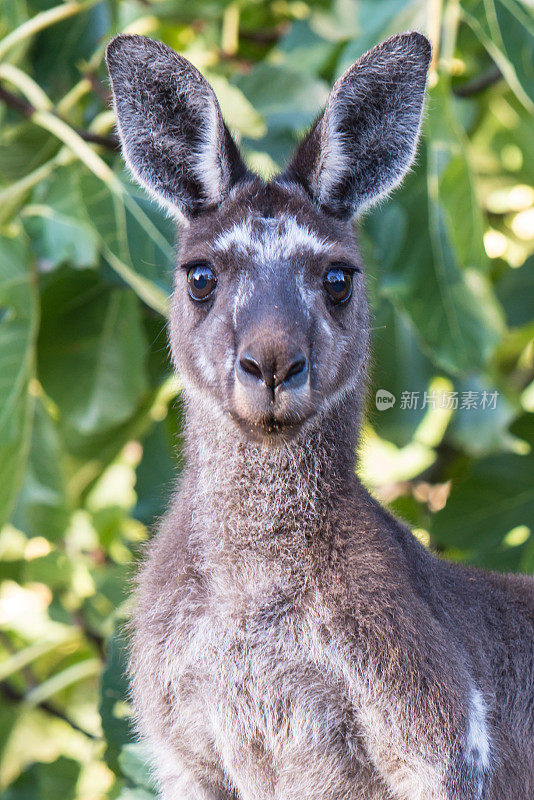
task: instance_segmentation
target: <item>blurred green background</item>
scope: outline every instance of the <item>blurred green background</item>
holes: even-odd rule
[[[5,800],[148,799],[154,790],[130,731],[121,624],[127,615],[129,580],[142,544],[164,506],[181,460],[182,407],[178,382],[172,377],[166,349],[165,318],[172,273],[173,226],[128,179],[116,146],[103,53],[108,38],[121,30],[158,37],[191,59],[213,83],[225,116],[252,167],[267,175],[284,164],[296,141],[320,110],[333,79],[364,51],[391,33],[413,28],[428,32],[434,46],[427,114],[417,163],[401,190],[363,220],[361,237],[374,316],[374,362],[361,474],[369,488],[412,524],[419,539],[450,558],[495,569],[534,572],[534,269],[534,23],[532,2],[517,0],[282,0],[260,1],[168,0],[2,0],[0,17],[0,471],[0,796]],[[394,407],[377,409],[374,394],[380,388],[396,396]]]

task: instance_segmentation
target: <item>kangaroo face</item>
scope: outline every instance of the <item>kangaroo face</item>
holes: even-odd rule
[[[393,37],[363,56],[335,84],[324,111],[283,173],[267,184],[249,173],[224,122],[212,88],[191,64],[163,45],[138,36],[118,36],[108,47],[107,57],[125,160],[136,177],[182,225],[170,322],[170,339],[173,357],[192,403],[201,403],[208,413],[238,426],[245,436],[271,443],[283,442],[350,393],[362,392],[368,347],[368,317],[361,262],[351,224],[352,215],[388,193],[401,179],[413,159],[420,124],[430,50],[427,40],[417,32]]]
[[[192,222],[182,236],[171,314],[170,340],[176,366],[192,393],[202,401],[209,397],[218,410],[236,423],[247,437],[272,441],[289,437],[347,390],[363,384],[363,370],[368,338],[367,308],[360,259],[350,224],[333,220],[315,209],[302,191],[282,185],[264,186],[253,180],[239,188],[212,214]],[[255,196],[254,211],[249,210]]]

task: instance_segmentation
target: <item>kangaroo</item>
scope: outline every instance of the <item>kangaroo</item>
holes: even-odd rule
[[[366,379],[370,330],[362,264],[352,217],[393,190],[413,162],[424,102],[430,45],[420,32],[394,35],[363,56],[336,81],[323,111],[283,172],[267,182],[249,172],[228,130],[211,86],[188,61],[162,44],[140,36],[120,35],[108,44],[107,59],[124,158],[135,178],[174,216],[181,227],[170,320],[170,347],[186,398],[186,469],[139,574],[131,641],[131,689],[139,735],[147,744],[162,800],[526,800],[534,798],[534,585],[528,577],[495,575],[439,560],[368,494],[354,473]]]

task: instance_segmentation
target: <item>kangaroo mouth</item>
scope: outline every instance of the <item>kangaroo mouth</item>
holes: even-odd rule
[[[317,412],[316,395],[311,389],[309,380],[304,381],[301,386],[292,387],[280,386],[272,391],[259,381],[255,382],[249,381],[245,384],[241,381],[234,378],[231,383],[228,410],[234,422],[248,439],[263,443],[278,444],[292,439],[309,419]]]
[[[274,413],[269,413],[256,417],[245,416],[235,410],[231,410],[230,416],[247,438],[257,442],[271,444],[281,444],[294,438],[299,431],[313,414],[309,413],[305,415],[290,415],[278,416]]]

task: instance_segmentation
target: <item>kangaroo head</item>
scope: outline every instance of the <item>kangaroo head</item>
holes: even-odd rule
[[[361,262],[351,218],[386,194],[399,183],[413,160],[422,114],[430,47],[424,35],[414,32],[391,37],[360,58],[334,85],[323,113],[304,139],[286,170],[267,183],[248,171],[223,120],[215,94],[203,77],[187,60],[160,43],[138,36],[120,35],[108,45],[107,55],[124,158],[135,178],[179,221],[181,231],[170,320],[170,340],[174,360],[190,399],[241,430],[244,436],[272,444],[286,440],[304,425],[318,423],[323,413],[362,393],[368,348],[369,324]]]

